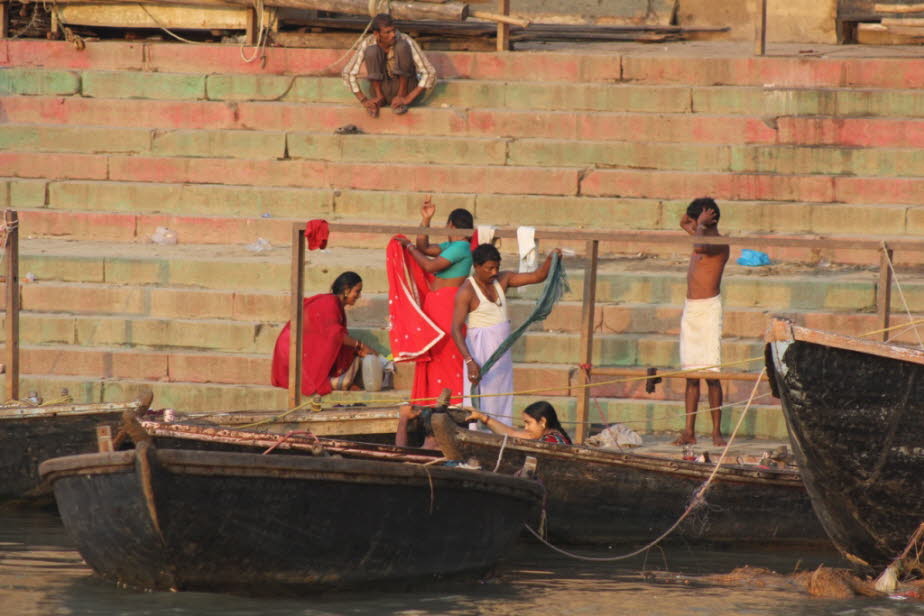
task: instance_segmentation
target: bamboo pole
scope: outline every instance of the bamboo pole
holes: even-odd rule
[[[766,47],[767,6],[767,0],[756,0],[756,7],[757,7],[755,23],[755,55],[761,56],[765,55]]]
[[[9,5],[7,0],[0,0],[0,39],[8,38],[9,33]]]
[[[288,398],[290,408],[296,408],[301,402],[303,338],[303,308],[305,261],[305,226],[296,222],[292,229],[292,255],[290,309],[289,379]]]
[[[497,51],[510,51],[510,25],[504,22],[498,21],[496,39]],[[509,10],[510,0],[498,0],[498,7],[497,12],[503,16],[509,16]]]
[[[877,287],[877,297],[876,301],[879,320],[883,331],[881,335],[884,342],[888,340],[890,332],[888,331],[890,320],[891,288],[892,288],[892,269],[890,265],[893,255],[893,251],[883,241],[880,253],[879,279]]]
[[[531,22],[529,20],[507,15],[509,14],[501,14],[482,11],[470,11],[470,17],[495,22],[499,24],[506,24],[523,28],[528,28]]]
[[[599,242],[595,240],[586,242],[586,254],[587,262],[585,266],[582,302],[582,319],[581,323],[580,358],[581,363],[589,367],[586,371],[581,369],[580,384],[585,385],[590,382],[590,375],[593,356],[593,338],[595,322],[595,303],[596,281],[598,265]],[[583,387],[577,397],[575,443],[582,444],[587,436],[588,428],[587,422],[590,399],[590,387]]]
[[[15,400],[19,398],[19,325],[20,299],[19,266],[18,213],[13,210],[5,210],[4,215],[4,224],[6,228],[5,254],[6,260],[6,307],[5,324],[6,346],[6,398]]]

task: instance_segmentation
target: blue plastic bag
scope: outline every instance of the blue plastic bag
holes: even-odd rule
[[[771,264],[769,256],[765,253],[759,251],[748,249],[743,249],[741,255],[736,262],[740,265],[752,267],[757,267]]]

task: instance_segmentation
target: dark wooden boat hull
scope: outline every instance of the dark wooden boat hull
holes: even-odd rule
[[[476,471],[342,459],[154,449],[142,446],[135,450],[53,459],[42,464],[42,474],[53,482],[61,518],[87,563],[102,576],[129,586],[151,589],[212,590],[265,593],[281,590],[307,590],[483,571],[491,567],[512,544],[528,520],[537,513],[542,491],[535,482]]]
[[[5,408],[0,411],[0,501],[23,498],[40,499],[43,495],[39,489],[39,463],[54,457],[94,452],[98,450],[97,427],[108,426],[114,435],[121,422],[123,413],[127,410],[143,413],[150,399],[124,403],[77,405],[62,405],[28,408]],[[50,498],[50,492],[44,496]]]
[[[536,474],[547,490],[547,527],[550,538],[559,543],[588,544],[636,543],[652,540],[673,525],[689,504],[695,492],[708,478],[715,466],[710,464],[510,438],[506,443],[497,435],[461,430],[434,417],[434,429],[445,456],[456,459],[476,458],[485,468],[494,468],[500,458],[500,472],[508,472],[521,467],[526,456],[537,457]],[[718,543],[793,546],[827,545],[827,540],[812,510],[809,499],[798,473],[790,470],[761,470],[754,467],[723,465],[706,495],[706,505],[693,512],[669,538]]]
[[[767,363],[774,391],[780,398],[797,459],[818,517],[838,550],[853,562],[878,569],[890,563],[906,546],[914,530],[924,519],[924,352],[800,328],[779,319],[771,329]]]

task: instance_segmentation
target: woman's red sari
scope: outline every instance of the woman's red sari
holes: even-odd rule
[[[429,282],[434,276],[425,272],[400,243],[392,239],[386,250],[386,267],[389,283],[389,308],[390,324],[389,331],[392,353],[396,361],[415,361],[415,372],[411,399],[424,404],[437,398],[445,387],[452,390],[452,403],[462,403],[462,356],[450,335],[457,287],[447,287],[431,292]]]
[[[339,299],[334,294],[319,294],[303,300],[303,312],[304,316],[302,358],[302,393],[306,395],[318,394],[325,395],[333,390],[329,379],[341,374],[350,367],[356,356],[355,350],[342,344],[343,338],[347,332],[345,311]],[[287,323],[277,338],[274,351],[272,369],[272,385],[283,388],[288,388],[289,368],[289,352],[291,323]]]

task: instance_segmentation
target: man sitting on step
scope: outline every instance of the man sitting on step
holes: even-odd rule
[[[372,118],[378,116],[381,106],[390,105],[394,113],[400,115],[406,113],[409,105],[415,101],[423,91],[432,88],[436,80],[436,71],[423,54],[418,44],[410,37],[396,30],[390,15],[383,13],[375,16],[372,21],[373,34],[363,40],[353,57],[342,71],[344,81]],[[364,93],[357,80],[362,64],[366,67],[367,78],[370,84],[371,94]]]

